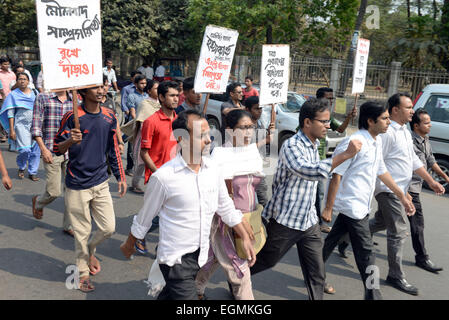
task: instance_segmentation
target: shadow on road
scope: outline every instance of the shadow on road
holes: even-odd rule
[[[6,248],[4,249],[0,249],[0,255],[3,259],[0,259],[0,269],[15,275],[20,276],[48,281],[60,282],[64,282],[67,276],[65,273],[67,266],[65,262],[47,256],[42,254],[27,250],[12,248]]]

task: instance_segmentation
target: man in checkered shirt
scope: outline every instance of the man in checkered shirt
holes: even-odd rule
[[[263,212],[263,217],[269,221],[266,226],[268,235],[267,242],[257,256],[256,264],[251,268],[251,273],[254,274],[274,266],[295,243],[310,300],[321,300],[323,296],[325,277],[325,272],[322,252],[323,242],[322,238],[315,205],[317,186],[318,181],[326,179],[331,171],[346,160],[352,158],[360,151],[361,142],[357,140],[352,140],[346,151],[331,159],[321,160],[318,153],[319,139],[325,137],[330,121],[329,104],[327,100],[313,98],[304,103],[300,111],[299,117],[300,131],[285,142],[280,151],[277,170],[273,180],[272,191],[273,195]]]
[[[53,141],[59,129],[61,120],[64,114],[72,110],[73,106],[72,98],[65,90],[53,93],[41,93],[36,97],[33,113],[33,120],[31,130],[32,136],[39,145],[44,163],[44,167],[46,174],[46,187],[42,195],[33,197],[32,202],[33,214],[36,219],[42,219],[43,213],[43,208],[55,200],[62,192],[61,178],[65,176],[68,159],[64,155],[56,156],[53,152]],[[72,227],[65,210],[63,221],[63,231],[67,234],[73,236]]]

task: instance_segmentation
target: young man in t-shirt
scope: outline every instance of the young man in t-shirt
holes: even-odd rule
[[[243,91],[243,101],[244,101],[250,97],[253,96],[259,96],[259,94],[258,90],[253,87],[253,78],[250,76],[246,76],[245,79],[245,83],[246,87]]]
[[[103,88],[100,86],[95,88],[83,89],[79,91],[83,98],[84,104],[78,107],[80,129],[75,128],[73,111],[66,113],[61,122],[61,126],[54,140],[54,152],[58,155],[63,155],[68,149],[69,159],[67,166],[65,204],[73,228],[75,240],[76,262],[80,278],[79,289],[84,292],[94,291],[94,286],[90,280],[89,275],[95,275],[101,270],[99,261],[95,258],[95,249],[103,241],[112,235],[115,230],[115,216],[109,186],[108,163],[117,180],[120,197],[123,197],[126,192],[127,186],[119,149],[117,135],[117,121],[113,111],[100,106],[100,102],[103,96]],[[98,229],[88,242],[92,227],[91,220],[91,215],[95,221]]]

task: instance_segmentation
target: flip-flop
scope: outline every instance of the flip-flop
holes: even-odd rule
[[[37,197],[39,196],[34,196],[32,199],[32,206],[33,216],[37,219],[42,219],[43,215],[43,209],[37,209],[36,206]]]
[[[135,247],[136,251],[140,253],[145,255],[146,253],[147,255],[148,251],[146,248],[146,244],[144,238],[143,240],[137,239],[136,244],[135,242]],[[138,245],[139,244],[145,248],[146,249],[141,249]]]
[[[336,291],[330,284],[326,283],[325,282],[324,291],[325,293],[330,294],[335,294],[336,292]]]
[[[24,179],[25,171],[26,170],[20,170],[19,168],[18,173],[18,178],[20,179]]]
[[[64,228],[63,232],[68,235],[72,237],[74,237],[74,231],[72,230],[65,230]]]
[[[81,280],[79,286],[79,290],[83,292],[90,292],[95,290],[95,286],[92,283],[90,279],[91,278],[86,278],[88,279]]]

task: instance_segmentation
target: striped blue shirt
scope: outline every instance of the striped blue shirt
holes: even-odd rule
[[[278,162],[278,166],[273,180],[272,189],[272,197],[263,211],[263,216],[268,219],[273,218],[280,224],[289,228],[304,231],[318,223],[318,218],[315,207],[317,184],[319,180],[323,180],[327,178],[331,169],[332,159],[320,160],[318,151],[319,141],[312,143],[308,137],[300,130],[297,134],[285,141],[280,151]]]

